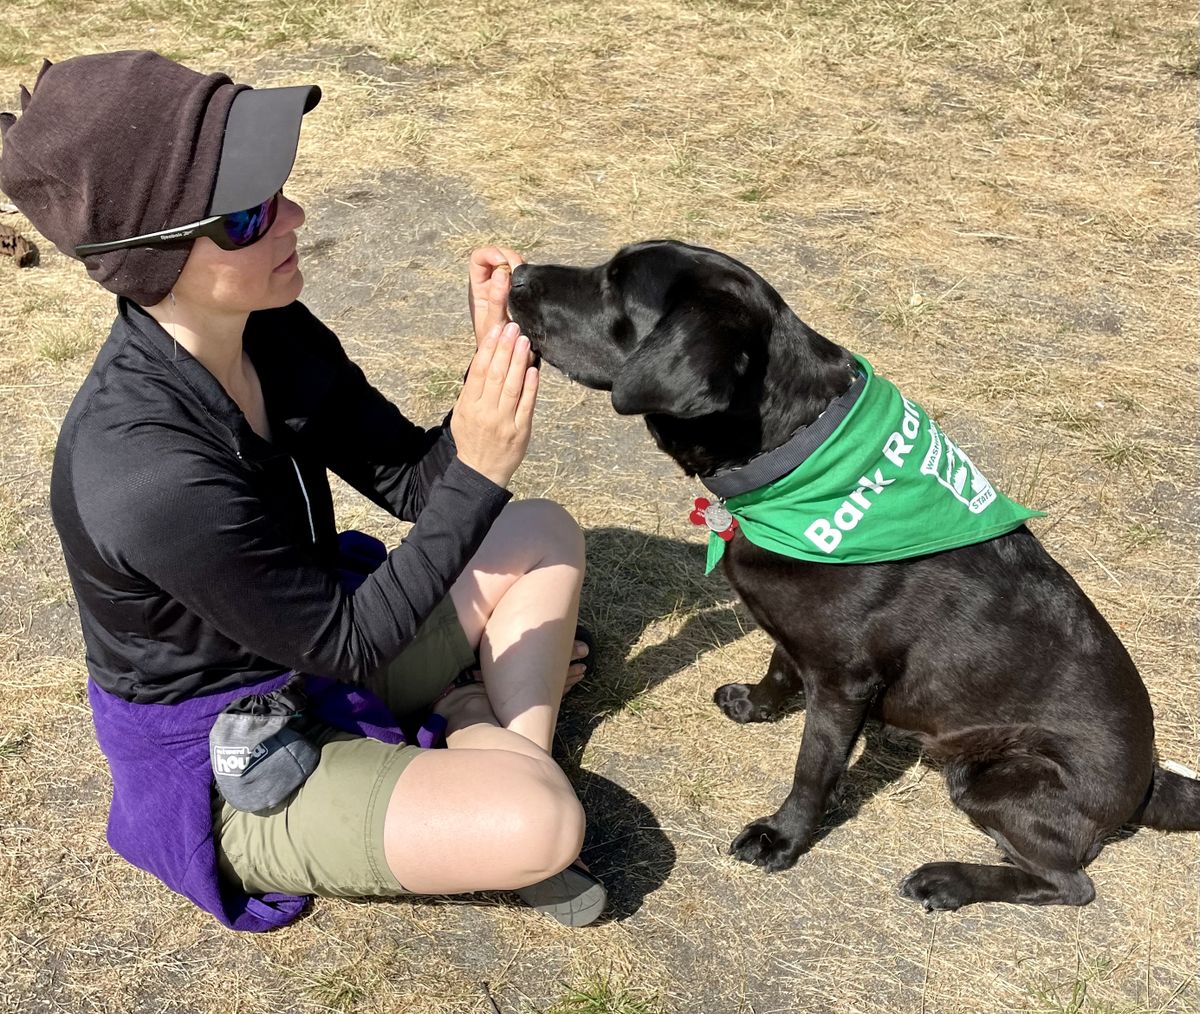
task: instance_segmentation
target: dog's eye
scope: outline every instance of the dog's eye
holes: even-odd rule
[[[617,303],[621,301],[622,296],[619,284],[622,274],[619,267],[610,264],[605,270],[601,278],[600,289],[602,297]]]

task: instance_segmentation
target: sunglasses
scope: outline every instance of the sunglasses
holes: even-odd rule
[[[259,240],[268,232],[276,218],[279,200],[282,194],[282,189],[261,204],[250,209],[209,217],[190,224],[116,241],[78,245],[74,249],[75,255],[80,258],[126,248],[167,246],[189,242],[200,236],[208,236],[220,249],[233,250],[245,248]]]

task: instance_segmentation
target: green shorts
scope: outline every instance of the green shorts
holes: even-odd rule
[[[320,750],[320,762],[305,782],[285,803],[265,815],[236,810],[214,792],[213,821],[218,864],[222,876],[251,894],[274,892],[336,896],[382,896],[408,893],[391,872],[382,847],[386,810],[398,778],[420,749],[411,745],[390,745],[321,725],[313,736]],[[473,664],[476,657],[463,631],[451,598],[447,596],[432,612],[404,652],[385,668],[385,701],[395,716],[402,718],[423,712],[462,670]]]

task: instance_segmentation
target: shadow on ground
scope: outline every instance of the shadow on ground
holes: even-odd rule
[[[754,626],[753,620],[718,574],[704,578],[704,546],[634,530],[612,527],[586,531],[588,573],[582,594],[581,619],[592,630],[597,642],[596,675],[565,700],[555,747],[567,763],[580,755],[596,728],[607,718],[625,709],[639,696],[691,665],[704,652],[732,643]],[[689,615],[680,628],[662,642],[636,650],[647,628],[678,614]]]

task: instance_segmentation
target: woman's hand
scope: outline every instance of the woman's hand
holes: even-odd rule
[[[526,454],[530,440],[538,383],[538,370],[529,365],[531,357],[529,340],[519,333],[518,325],[510,322],[502,327],[498,323],[488,332],[473,359],[451,417],[450,426],[460,460],[498,485],[506,487]]]
[[[474,249],[470,258],[468,295],[470,312],[476,336],[477,348],[481,346],[493,327],[508,323],[507,301],[512,269],[523,262],[521,255],[507,248],[496,246]]]

